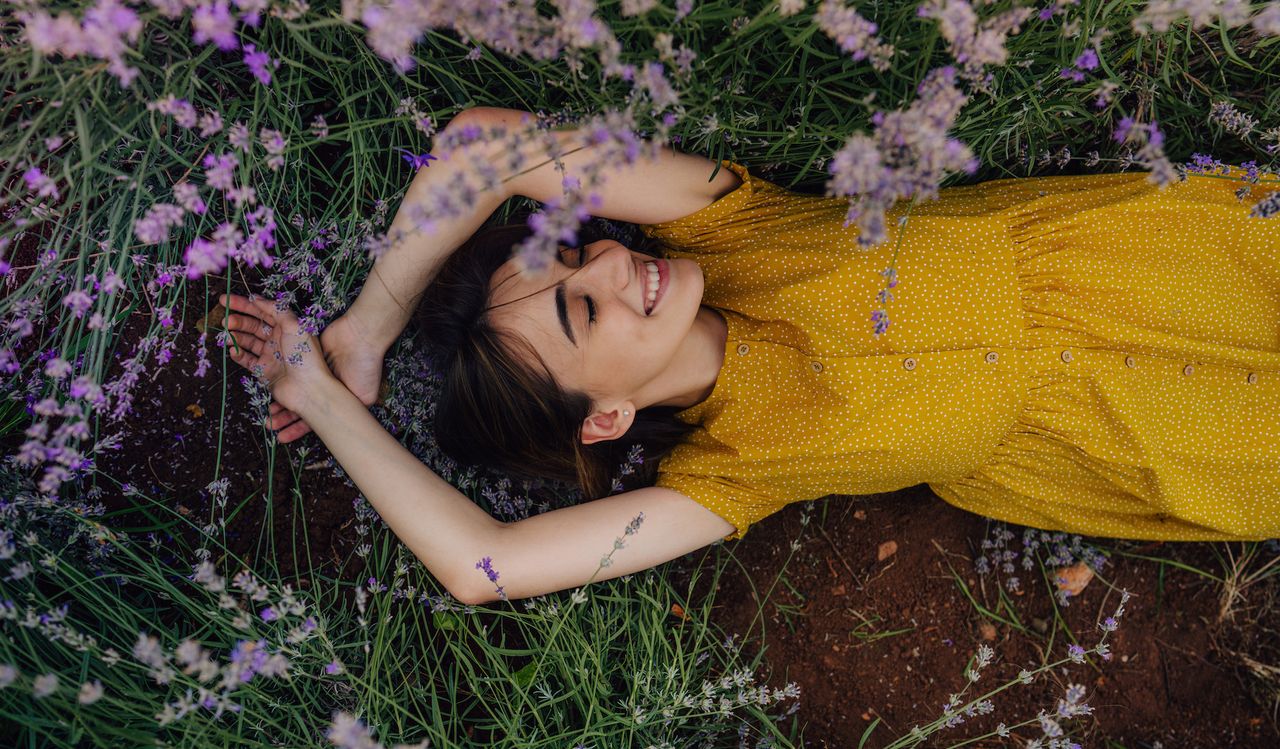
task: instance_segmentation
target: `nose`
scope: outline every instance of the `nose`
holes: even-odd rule
[[[606,288],[616,291],[627,301],[625,294],[638,274],[638,263],[629,249],[619,243],[614,243],[598,251],[592,258],[588,248],[589,260],[584,269],[592,272],[592,277]]]

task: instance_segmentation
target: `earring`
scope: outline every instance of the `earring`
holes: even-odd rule
[[[629,416],[631,412],[624,410],[623,415],[625,416]]]

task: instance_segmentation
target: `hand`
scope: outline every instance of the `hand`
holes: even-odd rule
[[[273,302],[260,298],[252,299],[233,294],[220,296],[219,300],[228,310],[225,327],[234,333],[229,352],[232,360],[251,371],[262,381],[267,383],[276,402],[294,412],[305,411],[317,386],[334,378],[325,362],[320,341],[314,336],[300,330],[298,318],[293,312],[276,310]]]
[[[387,348],[375,343],[371,330],[349,311],[324,329],[320,337],[326,361],[332,369],[335,376],[366,406],[373,405],[378,399],[382,378],[383,361]],[[277,439],[283,443],[288,443],[310,432],[311,428],[296,412],[277,400],[270,405],[270,428],[277,431]]]

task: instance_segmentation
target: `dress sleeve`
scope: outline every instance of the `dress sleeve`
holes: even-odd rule
[[[725,229],[758,221],[768,203],[795,195],[775,184],[751,175],[746,167],[729,160],[722,160],[721,165],[738,175],[742,181],[740,185],[710,204],[686,216],[662,223],[638,225],[639,230],[647,236],[661,241],[670,247],[693,251],[715,249],[717,242],[725,236]]]
[[[660,471],[655,485],[676,491],[690,498],[723,518],[735,527],[735,531],[721,539],[726,541],[740,539],[752,524],[782,509],[785,503],[768,497],[753,489],[724,478],[703,476]]]

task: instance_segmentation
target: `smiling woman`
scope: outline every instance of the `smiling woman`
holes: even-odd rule
[[[787,191],[729,160],[720,164],[665,149],[609,176],[595,215],[633,223],[662,246],[663,264],[654,244],[632,248],[608,239],[560,249],[559,260],[533,277],[519,274],[511,253],[532,231],[523,225],[481,230],[477,215],[455,222],[442,233],[461,237],[416,307],[420,329],[445,355],[434,433],[442,449],[462,462],[488,464],[512,474],[577,482],[589,501],[510,523],[499,523],[412,458],[349,395],[331,387],[303,414],[395,532],[462,601],[486,602],[497,592],[470,566],[483,557],[503,576],[506,597],[537,595],[645,569],[746,530],[789,503],[837,494],[874,495],[924,483],[955,506],[992,518],[1050,530],[1161,540],[1257,539],[1280,532],[1280,419],[1276,404],[1280,268],[1276,223],[1250,219],[1229,181],[1191,178],[1163,193],[1136,174],[1002,180],[944,190],[935,201],[887,211],[892,244],[873,252],[855,251],[862,227],[848,223],[845,199]],[[401,242],[374,264],[385,287],[367,282],[350,314],[393,320],[396,313],[378,294],[414,299],[433,243]],[[582,148],[565,157],[566,176],[544,159],[505,188],[547,204],[592,152]],[[898,290],[898,325],[868,330],[864,304],[890,295],[880,285],[889,252],[910,284]],[[609,496],[609,474],[633,443],[642,442],[653,486]],[[641,518],[641,534],[599,578],[598,553]],[[511,125],[521,113],[472,114],[472,121]],[[1191,219],[1204,227],[1185,237],[1166,228]]]
[[[611,472],[624,462],[631,444],[644,445],[644,470],[655,471],[659,460],[694,427],[673,417],[680,405],[656,403],[648,407],[609,403],[600,419],[583,426],[593,412],[593,393],[605,390],[620,392],[636,375],[612,364],[618,355],[652,368],[667,360],[652,351],[674,344],[653,338],[680,336],[679,324],[664,317],[643,315],[639,284],[619,284],[619,292],[630,286],[634,296],[624,300],[606,290],[592,295],[582,291],[583,271],[601,269],[621,279],[625,258],[657,258],[658,244],[649,240],[633,251],[608,239],[562,250],[560,264],[541,279],[524,279],[511,268],[511,250],[531,232],[526,225],[518,224],[482,229],[445,262],[415,313],[413,329],[444,354],[443,389],[437,402],[434,432],[443,451],[464,464],[490,464],[516,476],[551,478],[579,485],[588,498],[608,494]],[[652,336],[609,334],[628,324],[622,316],[643,318],[655,326]],[[569,287],[564,330],[555,304],[556,288],[562,283]],[[611,437],[592,431],[603,428]]]

